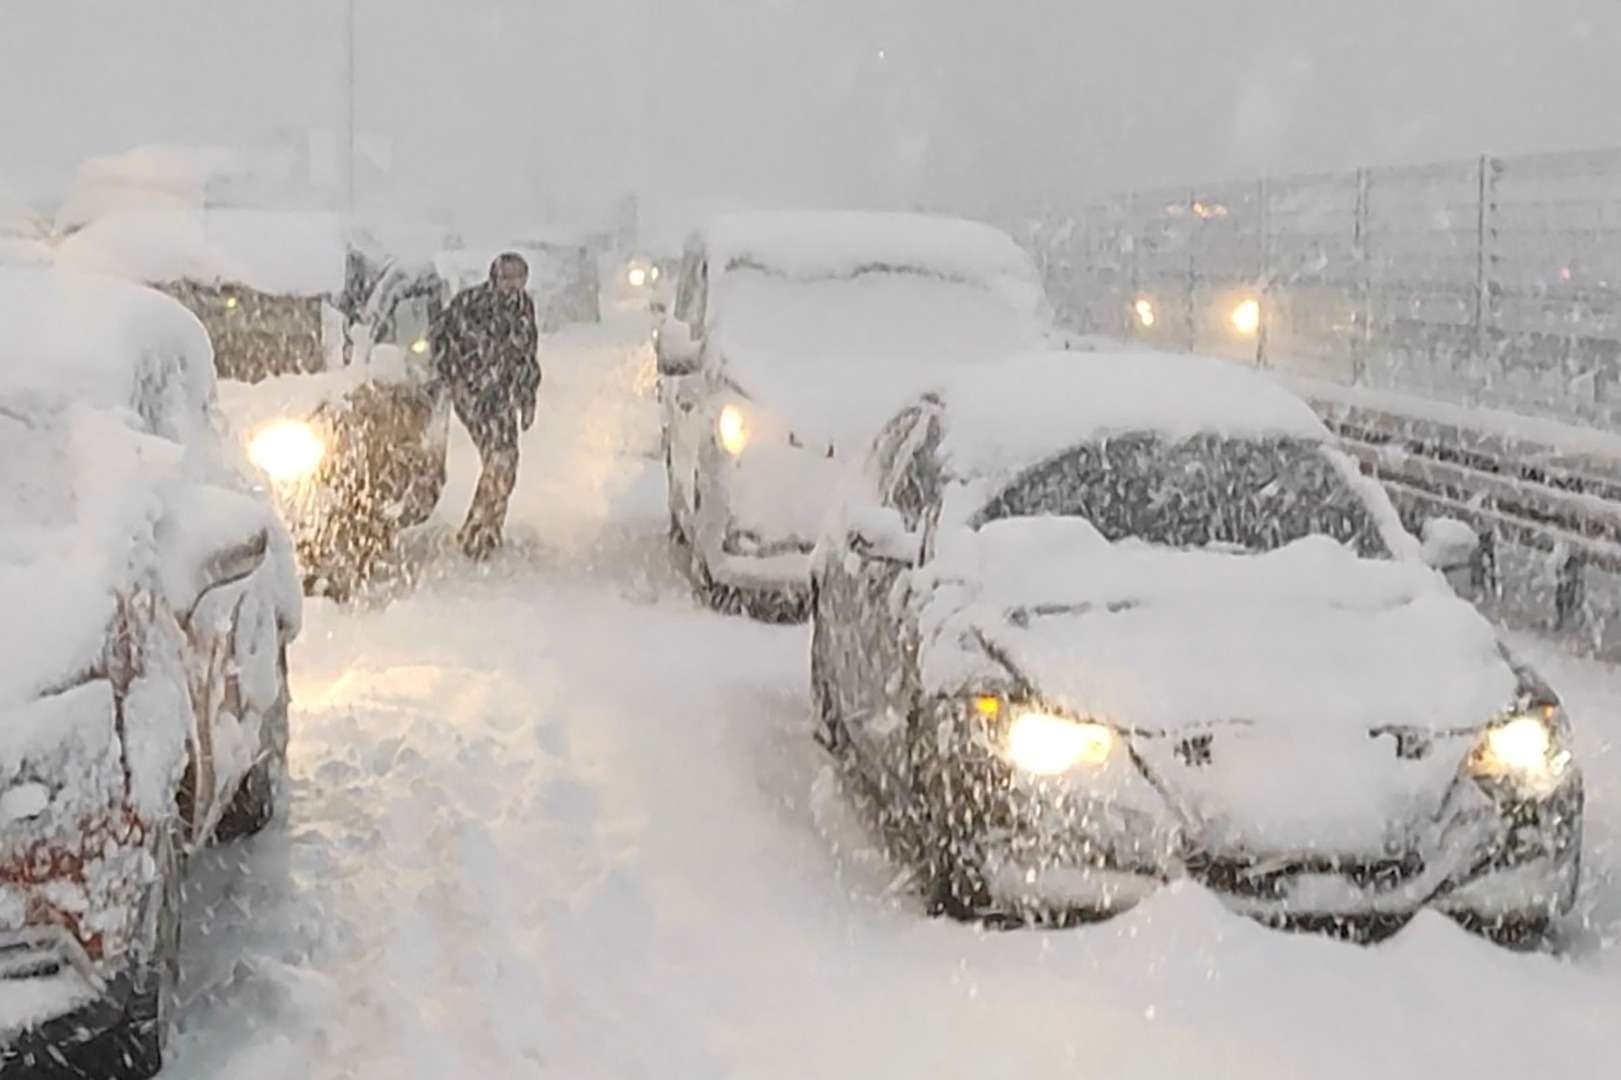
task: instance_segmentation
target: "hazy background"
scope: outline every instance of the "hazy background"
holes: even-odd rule
[[[1614,0],[1382,0],[1339,4],[1289,0],[727,0],[359,0],[359,128],[374,157],[360,183],[361,204],[393,210],[531,221],[602,215],[624,193],[639,191],[649,216],[675,217],[723,203],[930,205],[999,214],[1095,190],[1455,156],[1621,144],[1621,4]],[[147,142],[215,142],[245,146],[343,128],[343,0],[0,0],[0,179],[38,201],[58,193],[82,157]]]

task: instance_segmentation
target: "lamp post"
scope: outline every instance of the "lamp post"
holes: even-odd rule
[[[356,204],[356,55],[357,21],[356,12],[357,0],[347,0],[346,12],[346,204],[348,213],[353,216]]]

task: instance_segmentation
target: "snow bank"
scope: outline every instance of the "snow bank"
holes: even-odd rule
[[[1004,278],[1035,282],[1039,280],[1028,256],[1010,236],[988,225],[959,219],[902,213],[791,211],[734,213],[713,218],[704,231],[713,278],[739,262],[757,264],[784,275],[801,279],[847,276],[865,268],[882,267],[934,274],[987,285]]]
[[[1242,437],[1269,436],[1328,441],[1330,434],[1307,404],[1270,375],[1221,360],[1180,354],[1123,350],[1115,352],[1063,351],[1024,355],[996,364],[962,369],[936,386],[948,404],[949,427],[944,436],[943,454],[958,477],[999,476],[1041,461],[1072,446],[1110,435],[1142,431],[1155,432],[1174,442],[1200,433]]]
[[[332,213],[221,209],[129,211],[100,218],[66,240],[59,249],[60,265],[153,284],[187,281],[209,287],[234,282],[272,295],[323,296],[340,293],[345,283],[348,242],[342,218]]]

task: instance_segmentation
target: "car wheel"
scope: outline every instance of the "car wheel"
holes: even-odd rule
[[[128,1067],[127,1077],[153,1077],[161,1070],[172,1030],[178,993],[181,936],[181,863],[173,830],[165,829],[157,845],[157,876],[143,902],[143,949],[133,962],[123,1017],[117,1026],[120,1066]]]
[[[275,814],[277,782],[285,770],[287,717],[288,702],[286,649],[283,645],[278,662],[282,688],[277,704],[263,722],[263,743],[258,760],[243,780],[215,829],[215,842],[227,843],[255,835],[271,822]]]

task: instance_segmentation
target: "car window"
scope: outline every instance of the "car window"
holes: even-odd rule
[[[1073,516],[1085,518],[1111,541],[1133,538],[1177,548],[1230,545],[1249,551],[1271,550],[1311,534],[1327,535],[1370,557],[1389,556],[1372,512],[1320,446],[1299,440],[1230,438],[1208,434],[1172,442],[1153,434],[1137,433],[1079,446],[1020,475],[976,515],[976,524],[1010,517]]]

